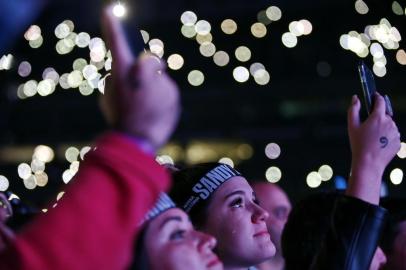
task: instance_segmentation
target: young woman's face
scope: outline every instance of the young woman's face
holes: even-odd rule
[[[164,269],[169,270],[175,269],[180,270],[184,270],[194,269],[198,270],[202,269],[219,270],[223,269],[223,265],[216,255],[212,251],[216,244],[215,238],[211,236],[195,230],[194,229],[186,213],[177,208],[173,208],[166,211],[151,221],[146,231],[145,238],[145,245],[149,262],[152,270]]]
[[[247,267],[255,265],[264,261],[272,257],[275,253],[275,247],[270,238],[266,224],[268,213],[258,205],[253,190],[246,180],[243,177],[237,176],[230,179],[221,185],[212,196],[208,209],[208,217],[203,229],[217,238],[218,244],[216,251],[226,267],[232,266],[239,267]]]

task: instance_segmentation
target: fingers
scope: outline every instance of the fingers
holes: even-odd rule
[[[352,103],[348,111],[348,128],[351,129],[358,127],[360,124],[360,118],[359,114],[360,110],[360,102],[356,94],[352,98]]]
[[[377,115],[384,116],[386,113],[386,106],[384,98],[379,94],[377,92],[375,95],[375,103],[374,108],[372,114]]]
[[[129,47],[126,39],[125,34],[120,22],[120,19],[115,16],[112,11],[113,7],[114,6],[110,5],[105,7],[103,11],[102,23],[104,35],[108,46],[112,52],[113,60],[113,69],[116,75],[125,75],[129,67],[134,61],[134,57]]]

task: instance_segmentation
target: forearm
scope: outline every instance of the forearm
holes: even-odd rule
[[[366,160],[361,162],[353,162],[352,166],[352,170],[349,179],[348,183],[348,187],[345,193],[346,195],[360,199],[364,201],[375,205],[379,205],[380,193],[382,178],[384,170],[367,162]]]

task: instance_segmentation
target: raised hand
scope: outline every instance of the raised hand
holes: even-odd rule
[[[379,203],[380,186],[383,173],[386,167],[400,149],[400,134],[396,125],[392,118],[385,113],[385,99],[380,95],[376,93],[374,109],[366,121],[361,122],[359,114],[360,110],[360,102],[357,96],[353,97],[352,103],[348,111],[348,131],[352,153],[352,170],[348,192],[352,192],[355,194],[350,194],[375,204]]]
[[[154,56],[145,54],[141,56],[137,59],[131,52],[120,23],[120,19],[116,18],[112,12],[111,6],[104,9],[103,20],[103,28],[108,45],[111,50],[113,59],[112,74],[108,79],[105,94],[102,101],[102,109],[109,123],[113,126],[131,135],[136,136],[145,140],[155,149],[163,145],[168,139],[172,133],[178,121],[180,109],[178,88],[174,81],[169,77],[165,70],[165,65],[162,60]]]

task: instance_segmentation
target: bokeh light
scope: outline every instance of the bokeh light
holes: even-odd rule
[[[266,145],[265,150],[265,155],[270,159],[276,159],[280,156],[281,152],[281,149],[279,145],[275,143],[270,143]]]
[[[18,74],[22,77],[26,77],[30,75],[32,68],[30,63],[26,61],[22,61],[24,62],[21,62],[18,68]]]
[[[160,155],[156,157],[156,161],[160,164],[162,165],[167,164],[174,165],[175,163],[172,157],[168,155]]]
[[[9,54],[7,55],[3,55],[0,59],[0,70],[7,70],[11,69],[13,61],[13,55]]]
[[[197,70],[192,70],[188,75],[188,82],[193,86],[199,86],[203,84],[204,80],[204,75],[201,71]]]
[[[55,155],[53,149],[48,146],[44,145],[38,145],[34,150],[33,159],[37,159],[43,162],[47,163],[51,162],[54,158]]]
[[[404,10],[401,5],[397,1],[393,1],[392,4],[392,10],[394,14],[401,16],[405,14],[404,11]]]
[[[35,176],[34,175],[30,175],[29,177],[23,180],[24,185],[27,189],[31,190],[36,188],[37,185]]]
[[[282,15],[282,11],[276,6],[269,6],[266,11],[266,15],[269,19],[269,20],[273,21],[277,21],[281,19]]]
[[[399,158],[403,159],[406,158],[406,143],[402,142],[401,143],[401,147],[397,154]]]
[[[196,36],[196,40],[201,46],[204,43],[211,43],[213,40],[212,34],[210,33],[206,35],[202,35],[198,34]]]
[[[253,77],[255,73],[259,70],[265,69],[265,66],[261,63],[256,62],[252,64],[251,64],[250,68],[249,71],[250,69],[250,73]]]
[[[91,95],[94,91],[94,87],[91,86],[88,81],[82,81],[82,82],[79,87],[79,91],[83,96],[87,96]]]
[[[273,22],[272,21],[271,18],[270,20],[267,14],[266,10],[260,10],[262,11],[258,12],[257,17],[257,21],[264,24],[264,25],[268,25]]]
[[[299,21],[299,24],[301,24],[303,28],[303,35],[308,35],[312,33],[313,27],[313,26],[310,21],[306,20],[307,19],[303,19]]]
[[[296,36],[300,36],[304,34],[304,25],[301,23],[297,21],[292,21],[289,25],[289,29],[290,33],[294,34]]]
[[[209,22],[205,20],[199,20],[195,25],[195,29],[196,33],[197,33],[201,35],[205,35],[209,34],[211,30],[211,26]]]
[[[287,32],[282,35],[282,41],[283,45],[289,48],[292,48],[296,46],[297,44],[297,37],[293,34],[289,32]]]
[[[68,36],[71,32],[70,28],[69,27],[66,23],[61,23],[56,27],[54,32],[56,37],[60,39],[64,39],[64,38],[68,37]]]
[[[181,21],[183,25],[190,26],[194,26],[197,21],[197,15],[192,11],[185,11],[181,16]]]
[[[236,22],[234,20],[230,19],[225,19],[221,24],[221,28],[224,33],[229,35],[234,34],[237,30],[238,27]]]
[[[397,51],[396,56],[396,60],[397,60],[399,64],[404,65],[406,65],[406,52],[402,49],[401,49]]]
[[[58,54],[64,55],[70,53],[73,49],[75,45],[75,44],[72,40],[68,39],[62,39],[58,41],[56,45],[56,50]]]
[[[182,35],[186,37],[187,38],[191,38],[195,37],[197,33],[194,25],[183,25],[181,29],[181,31]]]
[[[251,51],[248,47],[244,46],[239,46],[235,51],[235,56],[238,60],[242,62],[246,62],[250,60],[251,58]]]
[[[6,191],[9,187],[9,181],[5,176],[1,175],[0,176],[0,191],[2,192]]]
[[[89,146],[84,146],[86,147],[82,147],[82,149],[80,151],[80,156],[81,160],[84,160],[85,156],[91,149],[91,147]]]
[[[254,23],[251,27],[251,32],[253,36],[257,38],[261,38],[265,37],[267,33],[267,29],[265,25],[263,23],[257,22],[258,23]]]
[[[366,3],[362,0],[356,0],[355,3],[355,8],[356,12],[357,12],[362,15],[367,14],[369,11],[369,9]]]
[[[311,188],[316,188],[320,186],[322,181],[322,178],[318,172],[310,172],[306,178],[306,181],[307,185]]]
[[[35,95],[37,92],[37,90],[38,82],[34,80],[29,80],[24,84],[24,88],[23,89],[24,93],[27,97],[31,97]]]
[[[76,88],[80,86],[83,80],[83,77],[81,72],[77,70],[73,70],[68,76],[67,81],[70,87],[72,88]]]
[[[36,159],[34,158],[31,163],[31,169],[33,173],[42,172],[45,170],[45,163],[42,161],[38,159]]]
[[[153,39],[148,42],[151,53],[155,54],[156,55],[161,58],[163,57],[164,53],[164,43],[159,39]]]
[[[201,44],[199,50],[202,55],[206,57],[210,57],[214,55],[216,51],[216,48],[214,44],[210,42],[203,42],[205,43]]]
[[[257,84],[262,86],[268,84],[270,80],[270,76],[268,71],[264,69],[259,69],[255,71],[253,75],[254,79]]]
[[[218,51],[214,54],[213,59],[214,63],[218,66],[222,67],[227,65],[229,63],[230,59],[229,54],[224,51]]]
[[[184,64],[184,60],[182,56],[178,54],[173,54],[169,56],[167,61],[168,65],[169,68],[173,70],[178,70],[182,68]]]
[[[248,69],[242,66],[237,66],[233,71],[233,76],[236,81],[241,83],[246,82],[249,78],[249,73]]]
[[[43,80],[38,83],[37,90],[38,94],[42,96],[46,96],[52,94],[54,91],[56,86],[53,80],[49,79],[44,79],[46,80]]]
[[[80,151],[75,147],[69,147],[65,152],[65,156],[66,160],[67,160],[72,163],[73,162],[78,160],[78,155],[79,157]]]
[[[36,49],[42,46],[43,42],[44,41],[42,36],[39,36],[38,38],[34,40],[30,40],[29,42],[29,46],[34,49]]]
[[[89,46],[91,38],[89,34],[85,32],[82,32],[78,34],[75,39],[75,44],[80,48],[84,48],[88,46]]]
[[[269,181],[271,183],[277,183],[282,177],[282,173],[280,169],[278,167],[272,166],[266,170],[265,176],[268,182]]]
[[[234,168],[235,165],[232,159],[227,157],[225,157],[221,158],[218,162],[220,163],[229,165],[229,166]]]
[[[328,165],[323,165],[319,168],[318,172],[321,177],[322,182],[323,181],[327,181],[331,179],[333,175],[333,169]]]
[[[45,172],[41,171],[42,172],[35,172],[35,174],[36,184],[40,187],[45,187],[47,185],[48,181],[48,176]]]
[[[24,38],[28,41],[33,41],[39,39],[41,36],[41,30],[39,26],[35,25],[31,25],[26,32],[25,31]]]
[[[140,30],[140,32],[144,42],[144,44],[147,44],[149,42],[150,38],[150,36],[148,32],[144,30]]]
[[[398,185],[402,183],[403,179],[403,171],[401,169],[397,168],[395,169],[393,169],[390,174],[390,180],[394,185]]]

